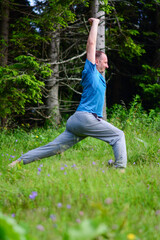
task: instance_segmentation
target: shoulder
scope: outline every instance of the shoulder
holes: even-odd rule
[[[82,78],[81,85],[84,86],[86,84],[96,82],[98,81],[98,71],[96,67],[96,64],[94,64],[87,59],[86,58],[85,67],[84,65],[84,70],[82,72]]]
[[[97,71],[96,64],[94,64],[87,59],[86,60],[83,72],[82,73],[82,79],[88,76],[92,76],[97,73]]]
[[[85,67],[84,65],[84,70],[89,71],[95,71],[96,69],[96,64],[94,64],[87,59],[86,58]]]

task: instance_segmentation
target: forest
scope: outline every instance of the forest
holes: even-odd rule
[[[104,109],[104,115],[106,114],[106,110],[111,108],[116,104],[123,104],[124,108],[129,108],[132,100],[138,95],[144,109],[149,112],[152,109],[159,112],[160,100],[160,14],[160,0],[134,0],[130,1],[108,0],[36,0],[32,1],[26,0],[1,0],[0,3],[1,10],[0,15],[0,125],[3,129],[5,127],[14,128],[22,125],[35,126],[42,126],[46,123],[56,125],[73,113],[74,113],[80,101],[82,90],[80,83],[81,79],[81,73],[83,69],[86,57],[86,45],[89,28],[88,18],[93,17],[99,18],[101,22],[97,43],[97,49],[106,52],[109,60],[109,69],[105,72],[105,77],[107,85],[106,98]]]

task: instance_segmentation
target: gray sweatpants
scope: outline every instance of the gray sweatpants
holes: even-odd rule
[[[77,111],[68,119],[66,126],[66,130],[61,134],[53,141],[44,146],[39,147],[28,152],[20,157],[18,160],[19,161],[23,160],[23,164],[27,164],[36,160],[52,156],[65,151],[78,142],[89,136],[102,140],[108,143],[112,146],[114,152],[115,160],[115,167],[126,167],[127,163],[127,158],[125,138],[123,131],[120,130],[109,123],[100,118],[96,118],[92,113]]]

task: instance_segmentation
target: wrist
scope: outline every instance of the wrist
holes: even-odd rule
[[[99,19],[95,18],[91,18],[88,20],[91,25],[94,24],[98,25],[100,21]]]

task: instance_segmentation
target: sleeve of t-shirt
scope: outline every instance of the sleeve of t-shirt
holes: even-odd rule
[[[83,72],[82,73],[82,81],[80,83],[84,88],[84,85],[88,84],[88,80],[92,80],[91,79],[92,72],[93,74],[96,70],[96,64],[91,63],[87,58],[86,60]]]
[[[85,66],[84,65],[84,69],[87,73],[89,71],[90,72],[95,71],[96,67],[96,64],[91,63],[88,59],[86,59]]]

